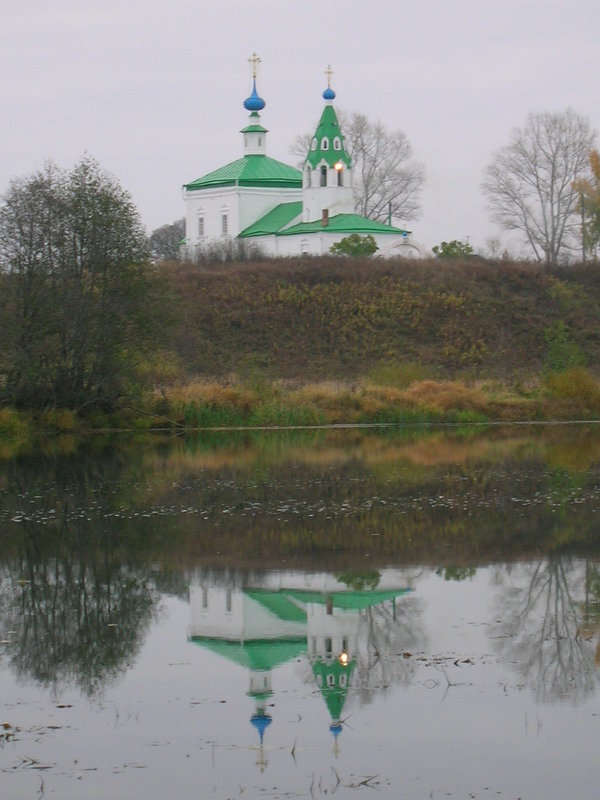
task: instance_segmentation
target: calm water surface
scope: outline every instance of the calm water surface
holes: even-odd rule
[[[366,431],[219,435],[203,440],[50,441],[32,453],[3,449],[0,474],[0,798],[327,798],[594,798],[600,781],[596,744],[600,735],[600,430],[555,426],[496,430]]]

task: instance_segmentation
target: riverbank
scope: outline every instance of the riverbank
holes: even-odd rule
[[[591,420],[600,419],[600,383],[591,373],[580,367],[548,375],[526,385],[511,385],[498,381],[442,381],[430,379],[412,379],[410,365],[388,368],[377,381],[374,377],[351,383],[329,381],[313,383],[274,381],[258,378],[253,380],[205,381],[159,388],[147,393],[136,402],[126,402],[110,413],[95,411],[82,416],[64,408],[36,414],[0,409],[0,439],[26,439],[35,432],[78,433],[105,430],[192,430],[231,427],[297,427],[354,424],[476,423]]]

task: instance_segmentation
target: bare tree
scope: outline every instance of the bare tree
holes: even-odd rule
[[[347,115],[342,112],[336,112],[345,138],[345,144],[352,161],[355,210],[362,216],[377,220],[387,220],[391,214],[405,221],[416,219],[420,211],[420,194],[425,177],[424,166],[413,159],[412,148],[405,134],[400,131],[389,131],[380,122],[372,123],[363,114],[355,113]],[[312,133],[297,136],[289,151],[304,161],[310,148]]]
[[[488,200],[493,220],[505,229],[519,231],[532,249],[536,259],[550,266],[568,258],[569,252],[581,243],[576,212],[578,198],[573,183],[587,172],[589,154],[594,144],[595,134],[587,119],[568,110],[562,113],[530,114],[523,129],[514,129],[510,143],[498,151],[486,171],[482,189]]]

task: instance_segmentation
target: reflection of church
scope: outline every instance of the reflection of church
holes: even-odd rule
[[[365,629],[361,625],[361,619],[368,609],[387,603],[395,604],[397,598],[409,592],[395,573],[380,575],[377,587],[372,589],[352,590],[330,574],[272,573],[255,583],[246,586],[218,585],[203,579],[192,581],[190,588],[191,623],[188,636],[192,641],[249,670],[249,695],[256,705],[250,721],[257,731],[261,748],[265,732],[273,720],[266,710],[272,693],[271,671],[284,663],[304,657],[308,657],[316,684],[326,704],[330,719],[329,729],[336,741],[342,729],[342,714],[360,652]]]

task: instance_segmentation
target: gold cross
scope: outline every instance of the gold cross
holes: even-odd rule
[[[249,64],[251,65],[252,73],[252,77],[256,79],[257,73],[257,66],[261,63],[261,59],[257,56],[258,55],[254,52],[251,58],[248,59]]]
[[[330,88],[331,82],[331,78],[333,74],[333,71],[330,64],[327,68],[325,71],[326,77],[327,75],[328,84],[328,88]]]

